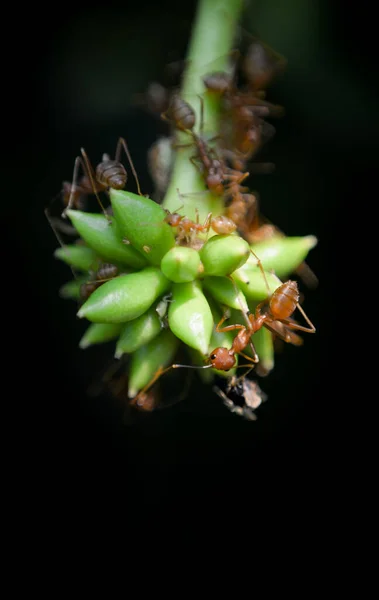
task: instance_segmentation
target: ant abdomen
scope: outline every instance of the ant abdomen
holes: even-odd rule
[[[110,188],[118,190],[125,187],[127,179],[127,173],[125,168],[120,162],[110,159],[108,155],[104,155],[102,162],[97,165],[96,172],[96,181],[106,188]]]
[[[294,281],[288,280],[276,289],[271,298],[269,304],[269,309],[273,318],[280,320],[289,318],[295,310],[299,300],[299,293],[297,283]]]
[[[168,111],[161,116],[166,119],[172,120],[177,128],[184,131],[193,129],[196,120],[195,113],[192,107],[178,95],[173,95]]]
[[[118,273],[118,267],[110,263],[104,263],[98,270],[96,274],[96,279],[99,280],[104,280],[114,278]]]

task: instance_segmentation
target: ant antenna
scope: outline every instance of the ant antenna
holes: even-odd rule
[[[120,159],[121,147],[123,147],[128,159],[138,190],[138,194],[142,196],[143,195],[141,191],[139,182],[138,178],[132,159],[125,140],[124,138],[120,137],[118,141],[115,160],[119,163]]]
[[[205,369],[212,368],[212,365],[197,366],[191,365],[173,364],[166,368],[159,367],[155,374],[149,383],[140,390],[136,396],[143,394],[150,389],[150,388],[161,376],[167,372],[172,369],[180,368],[201,369]]]
[[[47,209],[46,207],[44,211],[47,219],[48,220],[51,227],[58,242],[59,243],[68,259],[68,263],[75,279],[77,279],[77,275],[74,270],[71,264],[70,263],[69,256],[66,251],[65,245],[55,226],[54,227],[53,219],[49,213],[48,207]]]

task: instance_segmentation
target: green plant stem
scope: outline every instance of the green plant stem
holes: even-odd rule
[[[219,135],[220,100],[213,94],[207,93],[202,78],[208,73],[218,71],[228,71],[232,47],[243,4],[243,0],[199,0],[186,60],[186,64],[181,91],[181,95],[194,109],[196,116],[195,130],[199,132],[200,125],[201,104],[199,96],[203,97],[204,115],[204,126],[201,133],[209,138]],[[195,155],[194,145],[188,134],[180,132],[177,137],[176,145],[187,144],[187,147],[176,148],[172,174],[169,186],[162,204],[164,208],[172,212],[180,212],[192,219],[196,219],[196,210],[199,214],[200,222],[204,221],[209,211],[215,216],[223,213],[224,207],[223,198],[207,192],[203,179],[198,169],[189,159]]]

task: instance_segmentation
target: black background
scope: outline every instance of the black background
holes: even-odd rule
[[[274,21],[280,17],[273,9],[272,25],[263,19],[260,35],[290,60],[286,74],[272,89],[268,98],[286,107],[286,118],[276,123],[277,133],[267,150],[267,157],[277,164],[275,174],[255,180],[265,214],[289,235],[317,235],[320,244],[309,254],[309,264],[321,280],[317,291],[306,291],[305,309],[317,328],[316,336],[307,336],[303,348],[286,347],[269,377],[260,383],[270,398],[258,411],[258,422],[249,423],[228,412],[214,394],[194,379],[188,399],[170,409],[123,422],[123,406],[106,394],[90,399],[85,392],[112,353],[112,348],[81,351],[76,346],[86,326],[75,318],[76,304],[58,297],[58,288],[71,277],[69,268],[52,258],[57,242],[45,218],[44,209],[60,190],[61,182],[71,178],[73,163],[82,145],[96,163],[104,150],[112,153],[119,135],[127,139],[144,192],[150,192],[152,184],[145,165],[147,149],[166,126],[133,104],[133,94],[144,91],[151,80],[163,80],[165,64],[184,57],[196,3],[179,4],[168,0],[158,5],[118,5],[110,1],[106,8],[64,5],[52,13],[43,7],[8,17],[13,41],[3,49],[6,68],[3,81],[3,229],[6,245],[3,257],[3,329],[9,336],[4,386],[9,386],[4,407],[12,409],[3,422],[9,436],[9,455],[18,456],[21,476],[43,496],[45,491],[77,508],[82,498],[107,496],[122,513],[127,505],[146,513],[211,507],[239,517],[255,515],[269,499],[277,515],[294,502],[306,511],[325,512],[351,453],[351,440],[344,437],[346,420],[355,440],[365,420],[354,393],[363,361],[351,338],[352,325],[345,326],[356,308],[346,310],[346,285],[364,253],[367,211],[362,199],[374,161],[378,127],[374,75],[377,63],[366,15],[348,15],[338,3],[312,2],[316,14],[297,13],[299,3],[293,2],[293,28],[290,9],[283,28]],[[256,2],[243,26],[249,28],[263,3]],[[353,306],[366,291],[364,285],[354,293]]]

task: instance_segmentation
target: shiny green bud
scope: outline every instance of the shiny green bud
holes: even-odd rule
[[[250,253],[250,248],[248,243],[243,239],[236,235],[216,235],[209,239],[200,250],[199,254],[204,267],[204,275],[222,276],[230,274],[243,265],[249,257]]]
[[[131,399],[142,389],[151,382],[153,378],[157,373],[158,369],[163,369],[171,364],[179,345],[179,341],[169,329],[161,331],[159,335],[148,343],[136,350],[131,356],[129,371],[128,395]]]
[[[202,273],[202,267],[199,254],[195,249],[179,246],[175,246],[168,251],[163,258],[161,264],[161,269],[163,273],[167,278],[176,283],[181,283],[193,281],[198,275]]]
[[[199,351],[202,355],[206,355],[211,337],[213,326],[213,320],[211,310],[198,281],[186,283],[174,283],[172,287],[172,300],[169,305],[168,312],[168,319],[169,325],[174,334],[187,345]]]
[[[105,323],[92,323],[87,329],[80,341],[78,346],[82,349],[85,349],[90,346],[95,344],[104,343],[112,340],[118,337],[120,333],[122,325],[121,324]]]
[[[143,255],[131,245],[125,245],[118,237],[112,222],[107,219],[103,214],[81,212],[77,210],[68,210],[67,214],[83,240],[103,259],[112,263],[117,263],[139,269],[147,265],[147,261]]]
[[[122,326],[119,338],[117,342],[115,356],[116,358],[120,358],[125,353],[132,353],[142,346],[148,343],[159,334],[162,328],[160,320],[155,307],[155,305],[143,314]]]
[[[102,323],[120,323],[129,321],[138,317],[146,311],[159,296],[169,289],[170,283],[157,267],[147,267],[140,271],[120,276],[106,282],[93,292],[77,313],[79,318],[84,317],[93,322]]]
[[[54,257],[79,270],[86,272],[91,270],[96,271],[100,263],[98,256],[92,249],[82,245],[67,245],[57,248],[54,252]]]
[[[263,268],[267,271],[274,271],[277,276],[282,279],[288,278],[305,259],[309,251],[317,245],[317,238],[312,235],[302,237],[276,237],[252,245],[251,248],[261,261]],[[257,260],[252,253],[248,260],[248,265],[257,265]]]
[[[175,238],[173,230],[164,220],[167,215],[162,207],[148,198],[125,191],[110,189],[110,197],[115,218],[117,222],[117,229],[125,239],[129,240],[132,245],[141,252],[148,262],[156,266],[159,266],[163,257],[175,244]]]
[[[210,276],[203,279],[203,287],[215,300],[224,305],[238,310],[242,310],[246,312],[249,310],[246,299],[242,291],[238,288],[237,284],[225,276]]]
[[[61,298],[69,299],[80,300],[81,296],[80,290],[82,285],[88,281],[88,274],[83,276],[79,277],[70,281],[65,284],[59,289],[59,294]]]
[[[282,283],[276,276],[269,272],[265,272],[265,278],[262,273],[262,272],[258,267],[245,264],[243,267],[234,272],[232,276],[248,301],[251,300],[257,302],[261,302],[271,295]]]
[[[274,351],[273,338],[271,332],[265,327],[260,328],[251,338],[259,358],[259,362],[256,367],[256,373],[262,376],[266,376],[274,367]],[[249,354],[251,353],[247,352],[245,353]]]

